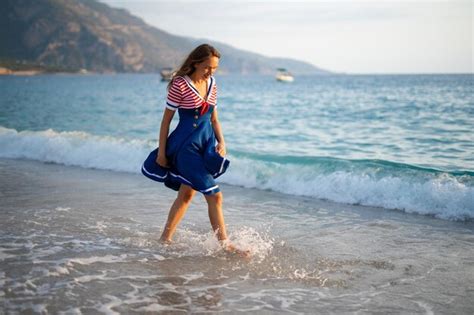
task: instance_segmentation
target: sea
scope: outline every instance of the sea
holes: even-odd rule
[[[223,253],[211,232],[204,197],[196,195],[170,246],[158,243],[175,192],[142,176],[139,170],[148,153],[157,147],[160,124],[165,106],[167,84],[157,74],[130,74],[84,75],[56,74],[31,76],[0,76],[0,303],[5,314],[30,313],[48,314],[235,313],[268,313],[325,314],[366,313],[473,314],[474,305],[474,74],[416,75],[343,75],[297,76],[292,83],[277,82],[272,75],[215,75],[218,88],[218,113],[225,138],[230,168],[217,180],[224,194],[224,213],[231,242],[253,254],[249,259]],[[178,124],[176,113],[171,128]]]

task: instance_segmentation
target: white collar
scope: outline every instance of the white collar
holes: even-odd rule
[[[187,75],[186,75],[183,77],[190,88],[197,94],[199,98],[205,101],[209,98],[212,86],[214,82],[214,80],[213,76],[210,76],[207,80],[207,90],[206,99],[205,99],[200,95],[198,90],[196,88],[192,82],[192,79]]]

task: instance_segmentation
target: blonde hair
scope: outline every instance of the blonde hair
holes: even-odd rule
[[[173,80],[178,76],[191,75],[195,70],[195,65],[204,61],[208,58],[212,56],[219,58],[221,57],[219,51],[212,46],[208,44],[202,44],[197,47],[190,53],[182,64],[175,73],[174,71],[171,81],[168,84],[167,88],[169,89],[172,84]]]

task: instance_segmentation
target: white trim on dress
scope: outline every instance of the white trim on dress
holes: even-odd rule
[[[147,174],[151,176],[156,177],[160,179],[164,179],[166,178],[168,174],[167,174],[163,176],[162,176],[155,174],[151,173],[147,170],[146,169],[143,163],[142,168],[142,170]]]

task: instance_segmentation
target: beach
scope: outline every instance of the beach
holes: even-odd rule
[[[472,1],[387,1],[383,3],[347,1],[246,1],[243,6],[226,1],[3,0],[0,60],[0,315],[163,314],[441,314],[474,315],[474,80],[472,46]]]
[[[240,248],[252,251],[251,260],[227,254],[220,249],[211,232],[204,197],[196,195],[175,236],[174,243],[166,247],[158,242],[170,205],[175,197],[175,193],[139,175],[18,159],[4,159],[0,160],[0,184],[1,188],[0,235],[0,298],[5,313],[104,313],[108,314],[157,312],[182,313],[226,312],[235,313],[408,313],[431,314],[436,313],[471,314],[474,310],[472,303],[474,275],[474,225],[472,221],[454,222],[399,211],[337,203],[311,198],[221,184],[224,195],[224,211],[230,239]]]
[[[159,238],[176,193],[139,173],[144,159],[155,149],[166,97],[166,83],[157,75],[74,75],[0,76],[0,296],[1,314],[80,314],[207,313],[388,314],[472,314],[474,310],[474,192],[473,75],[360,75],[300,76],[291,84],[279,84],[272,76],[218,76],[218,110],[227,145],[228,171],[216,180],[224,196],[224,213],[230,240],[240,249],[252,252],[249,259],[223,253],[212,232],[203,195],[197,194],[169,246],[161,245]],[[177,114],[170,129],[177,125]]]

